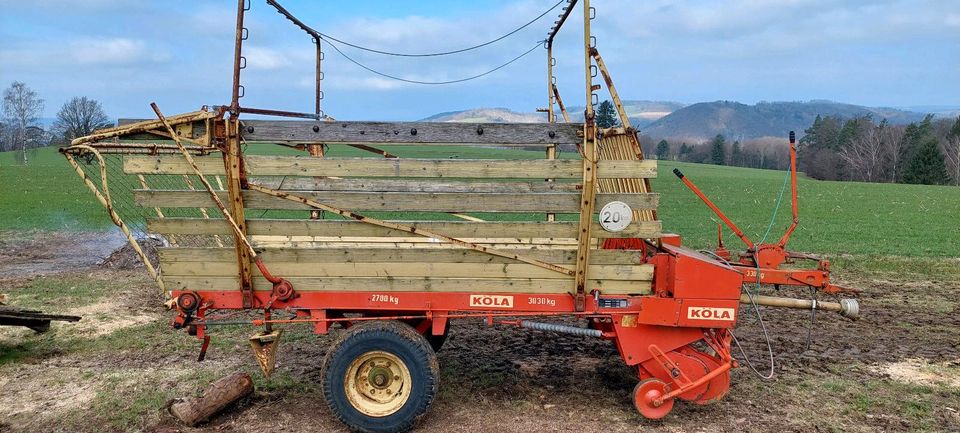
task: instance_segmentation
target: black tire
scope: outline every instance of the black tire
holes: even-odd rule
[[[439,368],[436,356],[426,338],[408,325],[395,321],[371,321],[355,325],[341,335],[331,346],[323,362],[321,373],[323,391],[329,409],[342,423],[357,431],[375,433],[393,433],[408,431],[420,416],[428,410],[438,390]],[[372,416],[360,410],[351,403],[347,389],[348,377],[355,361],[375,351],[388,353],[402,362],[411,378],[406,399],[398,409],[384,416]]]

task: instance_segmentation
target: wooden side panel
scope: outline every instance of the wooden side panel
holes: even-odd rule
[[[569,222],[421,222],[407,223],[414,227],[458,238],[577,238],[577,223]],[[247,220],[247,228],[249,235],[284,236],[400,237],[411,237],[409,233],[354,221],[294,220]],[[171,234],[218,235],[231,233],[226,221],[221,219],[176,218],[148,219],[148,231],[152,233]],[[651,238],[660,237],[661,225],[659,221],[641,221],[633,223],[624,231],[615,233],[603,232],[605,236]],[[596,232],[602,231],[598,223],[594,223]]]
[[[433,178],[475,178],[582,179],[582,163],[577,160],[469,160],[423,159],[317,158],[295,156],[270,156],[248,155],[244,158],[250,176],[285,176],[390,177]],[[192,169],[183,158],[175,155],[129,155],[124,157],[124,172],[131,174],[193,174]],[[598,167],[598,178],[647,178],[656,177],[656,161],[600,161]],[[224,167],[217,157],[195,157],[197,164],[204,173],[209,175],[224,174]]]
[[[297,195],[334,207],[354,211],[455,212],[548,212],[567,213],[578,212],[580,195],[576,193],[540,193],[518,194],[480,193],[419,193],[349,192],[299,192]],[[136,190],[135,199],[139,206],[169,208],[201,208],[215,206],[207,191],[176,191]],[[656,209],[659,197],[656,193],[611,193],[596,195],[597,209],[612,201],[621,201],[636,209]],[[244,206],[249,209],[299,209],[308,210],[313,208],[304,204],[274,197],[254,191],[243,191]],[[224,192],[223,199],[227,198]]]
[[[548,279],[440,278],[324,278],[294,277],[287,279],[300,291],[379,291],[404,292],[408,291],[453,292],[515,293],[564,293],[569,292],[572,280]],[[166,283],[171,290],[227,291],[236,290],[239,280],[235,277],[197,277],[165,276]],[[605,294],[643,295],[651,293],[651,282],[645,281],[588,280],[587,285],[588,292],[596,289]],[[270,291],[272,286],[264,278],[254,277],[254,289],[260,291]]]
[[[388,262],[365,263],[307,262],[280,262],[274,261],[269,264],[270,272],[285,278],[296,277],[358,278],[369,277],[394,278],[484,278],[559,279],[571,281],[571,276],[525,263],[443,263],[407,262],[396,263]],[[233,276],[237,274],[235,262],[190,262],[174,261],[163,264],[164,276],[219,277]],[[591,278],[598,279],[636,281],[652,281],[652,265],[588,265],[588,272]]]
[[[267,249],[263,251],[261,256],[265,263],[282,262],[325,263],[376,263],[380,262],[399,263],[481,263],[504,264],[519,263],[514,260],[490,255],[467,249],[401,249],[382,246],[378,248],[295,248]],[[234,260],[235,255],[233,248],[160,248],[159,253],[161,263],[188,262],[225,262]],[[640,253],[636,251],[620,250],[595,250],[591,256],[591,265],[640,265]],[[531,250],[525,253],[528,257],[561,265],[569,265],[574,263],[576,254],[574,250]]]
[[[459,144],[469,143],[484,144],[572,144],[581,142],[579,124],[519,123],[506,124],[499,123],[419,122],[315,121],[271,120],[244,120],[241,129],[244,139],[248,142],[272,142],[345,143],[426,144],[442,143]]]

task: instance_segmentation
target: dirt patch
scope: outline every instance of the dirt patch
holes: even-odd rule
[[[0,243],[0,278],[9,277],[19,278],[38,275],[44,275],[93,267],[127,241],[117,230],[109,232],[37,232],[32,239]]]
[[[25,366],[0,376],[0,414],[0,419],[17,420],[56,417],[58,413],[80,408],[86,405],[94,398],[97,381],[92,378],[82,380],[76,369],[38,369],[34,366]]]
[[[159,307],[151,310],[145,310],[141,307],[132,307],[114,298],[102,301],[81,307],[70,309],[67,314],[81,316],[81,320],[70,326],[70,332],[88,338],[93,338],[111,333],[117,330],[152,322],[160,319]]]
[[[949,363],[931,363],[921,359],[908,359],[902,361],[880,365],[873,368],[876,372],[887,375],[896,381],[925,386],[947,386],[960,388],[960,360]]]

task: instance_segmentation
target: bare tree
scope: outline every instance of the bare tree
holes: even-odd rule
[[[960,185],[960,117],[958,117],[946,133],[943,141],[946,167],[954,185]]]
[[[884,149],[883,142],[885,129],[889,127],[886,121],[882,121],[878,126],[868,119],[848,121],[852,122],[856,121],[856,132],[841,150],[839,154],[850,170],[850,177],[856,180],[861,180],[869,182],[875,182],[880,180],[884,159]]]
[[[20,147],[22,158],[22,163],[27,164],[27,148],[41,145],[36,134],[31,132],[30,127],[39,128],[38,121],[44,107],[44,100],[38,97],[37,93],[30,89],[22,82],[16,81],[4,92],[3,105],[3,111],[5,123],[10,130],[9,134],[10,140],[9,146],[14,149]]]
[[[903,148],[905,144],[905,127],[901,125],[886,125],[881,132],[881,136],[884,159],[884,170],[885,175],[881,180],[891,182],[897,182],[900,176],[904,162],[903,157],[904,153]]]
[[[67,142],[75,138],[88,135],[97,129],[108,127],[112,125],[99,102],[84,96],[82,97],[74,97],[63,105],[57,114],[57,118],[53,126],[53,133],[56,140]]]

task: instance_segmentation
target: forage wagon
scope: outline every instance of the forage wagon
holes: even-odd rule
[[[610,340],[639,379],[632,398],[638,412],[648,418],[663,418],[678,400],[699,404],[719,400],[730,388],[732,330],[741,314],[741,303],[835,311],[856,318],[857,301],[824,302],[759,295],[743,290],[746,284],[809,287],[834,296],[848,290],[831,284],[829,262],[785,249],[797,222],[795,142],[790,134],[793,224],[776,243],[754,243],[679,171],[673,172],[747,245],[744,252],[694,250],[683,245],[679,235],[663,233],[649,179],[658,175],[656,162],[644,158],[636,129],[632,127],[590,30],[595,11],[588,0],[560,0],[560,15],[541,44],[546,52],[547,123],[469,123],[337,121],[321,111],[323,42],[353,62],[340,48],[349,44],[311,28],[274,0],[266,2],[310,36],[316,47],[316,89],[313,114],[256,108],[241,104],[247,0],[238,0],[231,104],[165,117],[154,103],[155,120],[128,121],[77,139],[62,152],[139,253],[144,233],[163,241],[157,264],[144,257],[144,265],[170,300],[174,326],[202,340],[201,359],[216,325],[235,322],[214,317],[228,310],[256,312],[257,318],[247,322],[260,328],[249,340],[264,373],[270,374],[283,327],[303,323],[321,335],[340,327],[322,366],[322,387],[330,410],[345,424],[360,431],[405,431],[430,405],[439,387],[437,353],[446,338],[451,320],[471,318],[528,329]],[[561,100],[554,75],[554,41],[564,22],[582,18],[582,51],[585,106],[582,122],[572,120]],[[384,150],[389,149],[470,147],[488,159],[406,158]],[[601,87],[611,95],[622,126],[600,129],[593,110]],[[520,160],[497,159],[497,147],[543,148],[544,158]],[[329,157],[328,146],[353,147],[369,157]],[[558,148],[577,149],[578,158],[557,159]]]

